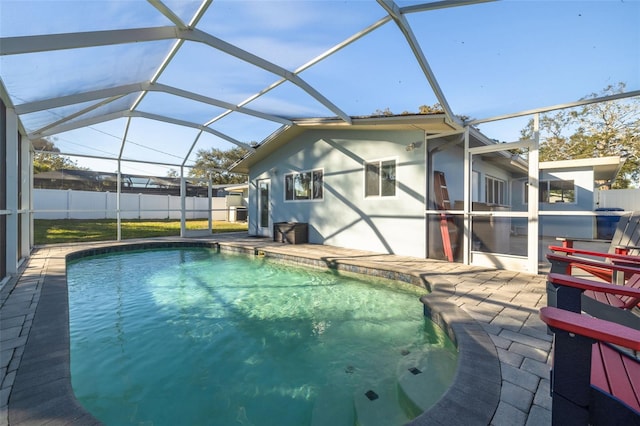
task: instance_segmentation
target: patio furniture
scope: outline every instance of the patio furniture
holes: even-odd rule
[[[549,246],[549,250],[556,254],[562,253],[566,256],[583,256],[603,258],[608,262],[614,261],[623,262],[640,265],[640,211],[634,212],[621,216],[612,239],[607,254],[574,248],[574,242],[605,242],[608,240],[579,239],[567,237],[556,238],[562,242],[562,246]],[[567,273],[571,273],[571,267],[577,267],[606,281],[611,281],[615,278],[610,272],[602,268],[582,263],[575,262],[568,266]],[[617,258],[617,256],[631,256],[627,257]]]
[[[640,269],[640,256],[605,253],[588,251],[584,250],[572,249],[572,253],[589,257],[577,257],[566,253],[560,254],[554,252],[547,254],[547,258],[551,266],[550,273],[563,273],[572,276],[574,267],[578,268],[592,275],[605,281],[618,284],[622,284]]]
[[[553,353],[553,365],[551,373],[552,409],[552,425],[640,425],[640,363],[638,359],[610,345],[615,345],[635,351],[640,350],[640,331],[629,328],[619,324],[552,307],[545,307],[540,310],[540,317],[555,334]]]
[[[618,285],[580,278],[564,274],[550,273],[547,278],[547,288],[548,306],[561,308],[578,313],[583,312],[598,318],[616,322],[640,331],[640,312],[636,306],[640,301],[640,270],[636,269],[636,273],[623,285]]]
[[[304,244],[308,242],[308,223],[290,222],[279,222],[274,224],[274,231],[273,233],[275,242],[279,242],[293,244]]]

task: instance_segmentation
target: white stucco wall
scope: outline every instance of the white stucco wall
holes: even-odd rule
[[[297,221],[309,223],[309,242],[389,253],[425,257],[425,224],[424,217],[425,171],[425,152],[424,135],[422,131],[408,131],[400,132],[378,131],[331,130],[327,131],[308,131],[282,148],[275,154],[252,167],[250,176],[249,213],[249,232],[256,235],[258,218],[256,180],[262,178],[271,178],[271,213],[273,222]],[[306,201],[284,202],[284,177],[286,173],[323,168],[324,176],[324,198],[320,201]],[[396,159],[396,197],[368,198],[364,197],[364,163],[369,160]],[[419,142],[421,146],[407,152],[407,144]]]

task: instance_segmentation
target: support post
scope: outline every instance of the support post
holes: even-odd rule
[[[20,236],[20,251],[18,255],[20,259],[29,257],[31,249],[31,225],[32,207],[31,198],[32,186],[31,182],[32,170],[31,152],[30,148],[31,142],[25,137],[19,142],[22,146],[21,153],[19,160],[21,164],[19,168],[21,176],[20,177],[21,183],[20,200],[18,200],[20,208],[20,214],[18,220],[18,225],[21,229]]]
[[[118,159],[117,164],[118,164],[117,173],[117,177],[116,208],[117,232],[117,241],[121,241],[122,236],[121,235],[121,184],[122,180],[121,173],[121,161],[122,160]]]
[[[6,267],[8,275],[15,275],[18,271],[18,262],[19,258],[18,247],[19,224],[18,205],[18,192],[19,180],[18,171],[19,151],[18,147],[19,143],[18,139],[18,119],[14,109],[10,108],[6,108],[6,183],[6,209],[10,212],[6,217]]]
[[[538,250],[540,228],[539,227],[539,138],[540,134],[539,129],[539,114],[534,114],[534,125],[533,146],[530,146],[528,160],[528,179],[529,183],[528,188],[528,244],[527,248],[528,264],[528,271],[533,274],[537,274],[539,270],[539,248]]]
[[[180,188],[181,210],[181,229],[180,236],[185,238],[186,234],[186,183],[184,175],[184,168],[185,167],[181,166],[180,171]]]
[[[472,216],[470,215],[471,209],[471,187],[472,165],[469,138],[469,126],[465,126],[464,137],[464,182],[463,207],[464,211],[463,222],[463,262],[466,266],[471,264],[470,247],[471,249],[472,233]]]
[[[213,233],[213,216],[212,218],[213,213],[212,210],[213,206],[212,197],[213,193],[212,182],[212,177],[210,173],[208,175],[208,193],[207,191],[208,197],[208,227],[209,233]]]

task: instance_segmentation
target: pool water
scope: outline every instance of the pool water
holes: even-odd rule
[[[70,261],[67,267],[70,308],[72,388],[81,404],[106,425],[256,425],[355,424],[367,396],[397,394],[397,378],[414,363],[431,356],[440,362],[422,373],[437,396],[443,393],[452,381],[457,359],[455,347],[440,329],[424,317],[418,297],[425,291],[408,284],[286,265],[260,258],[197,248],[118,253]],[[407,414],[391,421],[400,424],[417,414]]]

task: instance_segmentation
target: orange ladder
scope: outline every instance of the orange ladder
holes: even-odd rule
[[[454,254],[457,250],[458,230],[453,218],[453,217],[444,213],[440,213],[440,229],[442,237],[444,252],[448,261],[453,262],[454,260]],[[434,171],[434,190],[437,210],[450,210],[451,206],[444,172]]]

